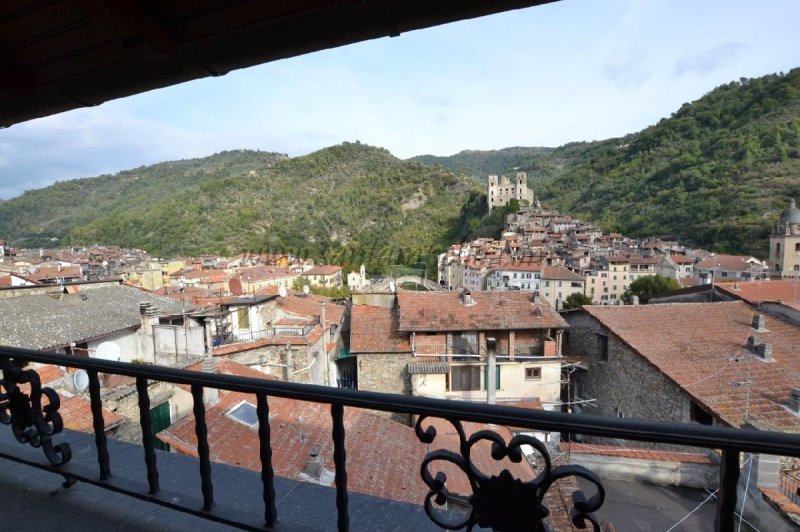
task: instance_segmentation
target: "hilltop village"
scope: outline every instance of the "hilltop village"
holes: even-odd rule
[[[141,364],[152,364],[334,387],[464,401],[490,402],[529,409],[800,433],[800,337],[800,211],[792,200],[772,232],[769,258],[721,255],[656,238],[632,239],[542,207],[527,184],[527,174],[519,171],[513,178],[490,176],[487,197],[490,210],[514,205],[501,236],[454,244],[438,257],[438,277],[374,278],[363,267],[357,272],[286,253],[158,259],[144,251],[108,245],[62,249],[16,249],[0,241],[0,312],[15,319],[0,323],[0,338],[5,345]],[[655,484],[715,489],[718,458],[712,453],[675,446],[635,446],[630,442],[537,431],[535,437],[576,463],[592,464],[599,475]],[[306,405],[284,399],[270,410],[298,432],[283,431],[278,446],[286,477],[331,486],[330,419]],[[254,405],[243,395],[230,392],[209,398],[207,416],[210,435],[213,460],[259,469]],[[381,451],[387,470],[401,472],[404,462],[419,462],[409,415],[365,411],[350,414],[347,427],[363,435],[360,445]],[[178,386],[151,382],[153,428],[160,449],[197,456],[191,394]],[[796,463],[764,457],[754,462],[758,475],[751,518],[763,523],[783,523],[800,515],[789,503]],[[131,382],[109,378],[103,382],[105,431],[113,438],[135,443],[141,440],[135,390]],[[42,383],[57,389],[73,415],[64,421],[68,429],[89,430],[92,421],[85,390],[68,369],[49,366],[40,368]],[[414,475],[401,482],[372,484],[362,475],[353,477],[349,490],[411,503],[421,502],[425,489]],[[641,300],[630,291],[633,283],[650,275],[674,280],[673,290]],[[510,427],[491,427],[507,440],[516,432]],[[524,468],[517,472],[524,478],[533,472]]]

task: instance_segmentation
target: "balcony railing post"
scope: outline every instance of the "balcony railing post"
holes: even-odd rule
[[[715,524],[715,530],[718,532],[728,532],[734,530],[735,513],[737,501],[737,493],[740,470],[739,449],[733,448],[727,448],[722,450],[722,455],[720,465],[719,495],[717,505],[717,510]]]
[[[274,474],[272,463],[271,436],[271,429],[269,421],[269,408],[266,395],[260,392],[257,396],[257,415],[259,424],[258,431],[260,446],[261,474],[263,489],[263,498],[265,506],[265,523],[268,528],[273,527],[277,520],[277,512],[275,503]]]
[[[140,421],[147,473],[147,477],[150,494],[156,494],[159,490],[159,478],[156,461],[156,456],[154,448],[154,438],[152,428],[152,422],[150,410],[150,402],[148,392],[148,385],[146,377],[136,377],[136,384],[140,414]]]
[[[197,447],[200,466],[201,486],[201,490],[203,497],[203,510],[208,511],[213,507],[213,484],[211,478],[210,451],[208,441],[208,432],[205,417],[205,406],[203,400],[203,387],[199,385],[191,385],[191,391],[193,398],[193,412],[195,419],[195,429],[197,440]]]
[[[339,532],[343,532],[349,530],[349,520],[346,465],[345,432],[343,418],[344,409],[342,404],[338,403],[332,403],[331,408],[333,427],[332,434],[334,445],[335,480],[336,486],[336,503],[338,515],[337,523]]]
[[[96,370],[88,370],[91,412],[93,417],[93,426],[99,466],[100,480],[107,480],[110,475],[110,460],[107,445],[107,441],[105,433],[105,425],[102,412],[102,403],[100,395],[100,389],[99,376]]]

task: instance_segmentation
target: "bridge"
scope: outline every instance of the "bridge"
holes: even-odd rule
[[[389,292],[390,288],[390,283],[393,281],[398,290],[402,289],[402,285],[415,284],[422,286],[425,290],[432,291],[444,290],[435,281],[415,275],[405,275],[395,278],[385,278],[378,280],[374,280],[367,290],[371,292]]]

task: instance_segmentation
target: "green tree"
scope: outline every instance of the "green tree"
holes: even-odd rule
[[[565,299],[563,307],[565,310],[581,308],[584,305],[590,305],[593,303],[592,299],[588,296],[584,294],[580,293],[572,293]]]
[[[647,303],[651,296],[679,289],[682,287],[676,279],[665,277],[657,274],[641,277],[632,282],[621,297],[626,304],[631,304],[633,296],[637,296],[642,303]]]

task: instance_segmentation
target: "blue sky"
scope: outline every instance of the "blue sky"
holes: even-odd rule
[[[793,0],[564,0],[553,4],[461,22],[307,55],[230,73],[224,77],[204,79],[21,124],[0,131],[0,199],[61,180],[109,173],[166,160],[205,156],[225,149],[248,148],[302,155],[336,143],[355,140],[386,148],[401,158],[422,154],[450,155],[464,149],[495,149],[510,146],[557,146],[571,141],[603,139],[641,130],[721,84],[744,77],[755,77],[800,66],[800,2]]]

